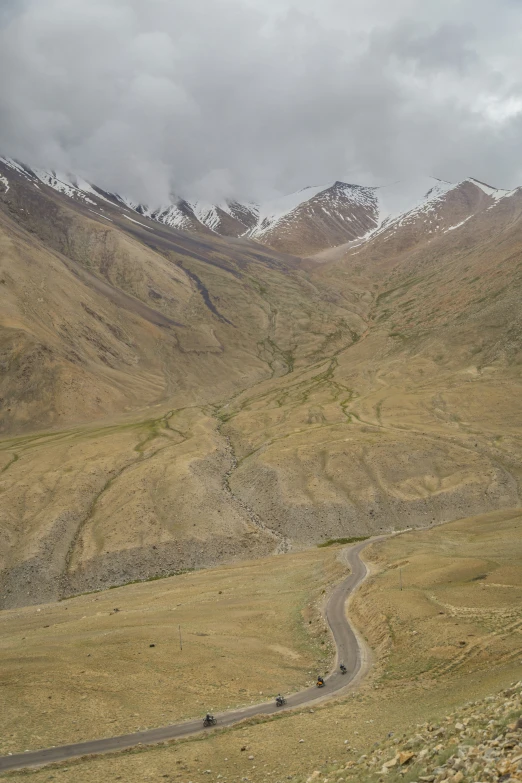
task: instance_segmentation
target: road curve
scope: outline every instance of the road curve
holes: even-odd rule
[[[367,540],[345,550],[346,561],[352,572],[334,590],[326,606],[326,617],[334,638],[337,653],[335,667],[325,680],[325,687],[318,690],[315,686],[287,697],[287,709],[308,705],[334,695],[341,695],[363,669],[363,652],[355,633],[346,617],[345,606],[347,598],[352,594],[366,577],[368,572],[366,566],[359,556],[364,547],[383,536]],[[124,735],[55,747],[0,757],[0,773],[9,770],[42,766],[88,755],[95,755],[128,749],[140,745],[154,744],[203,732],[202,718],[190,721]],[[230,726],[242,720],[259,715],[270,715],[281,711],[272,701],[229,711],[215,715],[218,727]],[[342,676],[337,667],[343,661],[348,671]]]

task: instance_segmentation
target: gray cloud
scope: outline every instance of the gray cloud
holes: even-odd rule
[[[214,200],[224,197],[257,198],[339,178],[373,184],[417,174],[430,174],[455,181],[471,175],[505,188],[522,184],[522,86],[519,80],[522,62],[518,33],[522,22],[522,5],[512,0],[427,0],[326,0],[320,5],[310,0],[91,0],[5,0],[0,15],[0,150],[31,164],[77,173],[103,186],[154,204],[167,200],[171,192]]]

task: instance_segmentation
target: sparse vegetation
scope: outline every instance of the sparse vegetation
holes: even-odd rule
[[[362,541],[367,540],[368,536],[364,536],[360,537],[346,537],[342,538],[330,539],[317,545],[319,548],[323,548],[328,547],[335,545],[344,545],[358,542]]]
[[[112,223],[103,225],[73,201],[21,181],[11,185],[2,229],[6,308],[10,319],[1,336],[0,478],[3,578],[0,605],[11,608],[101,588],[268,554],[282,549],[379,533],[406,524],[414,526],[517,505],[521,496],[522,398],[519,393],[521,357],[518,196],[511,201],[508,221],[497,209],[485,210],[464,244],[452,241],[458,234],[427,237],[417,224],[391,237],[385,233],[357,249],[302,262],[245,240],[231,242],[212,234],[184,236],[165,227],[129,234],[115,207]],[[302,247],[313,236],[299,236]]]
[[[6,611],[0,614],[2,703],[0,753],[138,730],[142,726],[162,725],[203,713],[206,709],[219,710],[238,704],[248,704],[281,691],[290,692],[312,683],[316,666],[325,671],[331,663],[332,648],[319,607],[321,590],[340,579],[346,571],[331,551],[311,551],[178,575],[158,581],[151,579],[23,610]],[[184,649],[180,649],[179,626]]]
[[[316,769],[322,773],[313,780],[376,780],[382,765],[403,751],[419,754],[425,746],[430,752],[424,767],[414,757],[402,768],[407,775],[397,775],[393,765],[385,778],[419,780],[413,773],[430,775],[432,766],[447,764],[460,746],[451,739],[459,733],[464,750],[478,743],[473,741],[475,728],[496,738],[520,715],[510,704],[511,695],[493,696],[520,678],[520,648],[515,627],[520,621],[520,607],[512,603],[513,590],[520,589],[520,516],[505,511],[400,536],[372,546],[373,574],[349,609],[372,646],[374,666],[369,678],[350,696],[312,708],[256,718],[212,734],[164,745],[136,748],[127,752],[69,762],[58,767],[6,774],[6,779],[22,779],[29,775],[36,783],[44,783],[51,776],[66,783],[96,783],[119,778],[130,783],[181,773],[180,779],[201,783],[213,778],[281,783],[290,777],[304,783]],[[235,609],[240,622],[245,623],[244,603],[233,606],[229,568],[217,570],[224,582],[217,585],[215,576],[203,585],[210,572],[187,575],[180,579],[200,581],[201,591],[190,594],[186,611],[197,609],[193,630],[201,634],[203,620],[214,607],[215,591],[223,588],[219,613],[213,612],[205,622],[222,622],[220,635],[194,638],[194,650],[208,649],[215,670],[195,665],[190,680],[182,679],[201,713],[211,697],[214,705],[221,689],[237,691],[245,703],[278,686],[269,672],[269,688],[258,683],[242,694],[239,683],[257,676],[257,666],[264,667],[265,657],[256,655],[256,667],[251,667],[252,649],[248,627],[238,641],[250,650],[244,672],[229,657],[221,659],[216,644],[223,644],[223,636],[234,631],[225,621]],[[136,624],[177,603],[163,583],[125,587],[129,593],[124,603],[118,598],[119,613],[112,615],[115,593],[107,592],[105,604],[95,603],[100,628],[129,621],[132,616]],[[294,598],[296,572],[284,558],[270,559],[292,588],[287,600],[277,581],[272,599],[266,592],[275,575],[260,562],[237,568],[238,586],[250,583],[256,607],[268,599],[267,631],[269,644],[277,612]],[[154,713],[171,717],[174,699],[166,701],[167,685],[154,685],[163,664],[161,643],[149,653],[150,619],[142,650],[156,662],[148,668],[138,657],[140,676],[147,672],[153,686]],[[132,727],[148,725],[149,688],[142,688]],[[85,614],[83,599],[74,599],[60,618],[82,625],[77,618]],[[306,602],[304,615],[294,614],[289,631],[297,618],[304,633],[317,622],[308,623],[311,606]],[[309,583],[320,586],[309,564],[299,572]],[[167,648],[168,670],[177,665],[173,645]],[[15,620],[18,624],[33,622],[34,608]],[[96,729],[107,719],[104,710],[96,710]],[[31,631],[45,641],[50,629]],[[335,559],[335,549],[314,552]],[[40,713],[24,709],[24,722]],[[399,563],[405,577],[402,592],[398,578]],[[474,583],[469,580],[488,571],[487,579]],[[304,671],[311,678],[317,673],[314,665]],[[87,724],[70,722],[69,732]],[[89,666],[89,673],[101,663],[100,657]],[[128,612],[143,604],[142,615]],[[80,710],[88,710],[90,702],[82,700]],[[4,733],[7,742],[11,741],[12,728]],[[435,658],[436,667],[422,668]],[[459,643],[465,638],[470,643],[463,649]],[[313,551],[296,556],[313,558]],[[317,647],[324,638],[321,625]],[[50,701],[43,711],[56,708]],[[264,619],[255,611],[255,623]],[[489,715],[501,705],[502,713]],[[455,727],[463,719],[464,731]],[[100,698],[94,688],[90,698]],[[115,722],[107,730],[115,734]],[[294,665],[287,659],[282,668]],[[56,622],[56,629],[68,627]]]

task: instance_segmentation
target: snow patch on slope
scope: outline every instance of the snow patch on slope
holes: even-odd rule
[[[468,178],[468,181],[478,187],[485,193],[494,199],[494,203],[487,210],[494,208],[499,201],[512,196],[521,190],[520,187],[512,190],[498,189],[493,187],[473,178]]]
[[[7,167],[15,171],[27,179],[32,179],[30,172],[23,167],[23,166],[13,159],[4,157],[0,157],[0,162],[4,164]]]
[[[119,194],[115,194],[115,199],[132,211],[138,211],[140,207],[140,204],[126,197]]]
[[[441,199],[456,186],[451,183],[431,177],[424,177],[401,181],[375,189],[379,206],[379,223],[382,227],[385,222],[389,224],[398,218],[415,210],[425,209],[428,204]]]
[[[468,217],[456,224],[447,228],[444,232],[445,233],[452,231],[460,227],[473,217],[473,215],[469,215]]]
[[[266,231],[271,228],[283,218],[288,216],[302,204],[308,201],[329,187],[322,185],[307,187],[297,192],[276,199],[261,205],[257,205],[258,217],[258,224],[253,230],[251,235],[256,236]]]
[[[479,188],[485,193],[490,196],[496,201],[500,200],[508,195],[510,195],[515,191],[509,191],[495,188],[473,178],[468,178],[467,182],[468,181],[472,183]]]
[[[90,194],[94,196],[98,199],[105,201],[113,206],[113,201],[112,201],[101,193],[94,187],[86,181],[80,177],[76,177],[72,180],[77,190],[81,191],[81,192]]]
[[[164,206],[152,211],[149,216],[150,218],[170,227],[181,230],[190,227],[191,223],[190,219],[182,212],[178,205],[174,204]]]
[[[113,222],[113,220],[107,216],[103,214],[92,209],[89,209],[90,212],[98,216],[99,217],[101,217],[110,222]]]
[[[30,169],[38,179],[43,183],[71,198],[78,198],[90,204],[97,206],[97,202],[90,198],[83,192],[64,174],[45,170],[37,168]]]
[[[129,216],[124,214],[123,217],[132,222],[150,231],[153,231],[154,229],[140,222]]]
[[[195,201],[193,202],[187,202],[198,221],[209,228],[214,231],[219,227],[221,221],[217,211],[217,205],[208,202],[200,201]]]
[[[242,203],[235,201],[231,201],[229,202],[224,202],[219,205],[221,209],[235,219],[240,219],[240,218],[238,213],[249,214],[259,218],[259,205],[252,202],[246,202]]]

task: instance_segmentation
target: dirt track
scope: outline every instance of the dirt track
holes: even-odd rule
[[[356,545],[346,550],[346,560],[351,570],[350,575],[333,591],[326,608],[326,616],[336,644],[337,658],[335,668],[325,680],[325,687],[319,690],[313,687],[287,697],[286,709],[307,705],[344,692],[359,674],[363,673],[364,651],[346,616],[345,609],[346,600],[357,588],[367,575],[367,568],[358,555],[375,538]],[[138,745],[153,744],[204,732],[201,719],[186,722],[134,733],[0,757],[0,772],[30,767],[35,767],[88,755],[94,755],[127,749]],[[216,715],[218,727],[230,726],[242,720],[259,715],[269,715],[281,711],[273,701],[221,713]],[[344,675],[340,674],[338,666],[343,661],[348,671]]]

